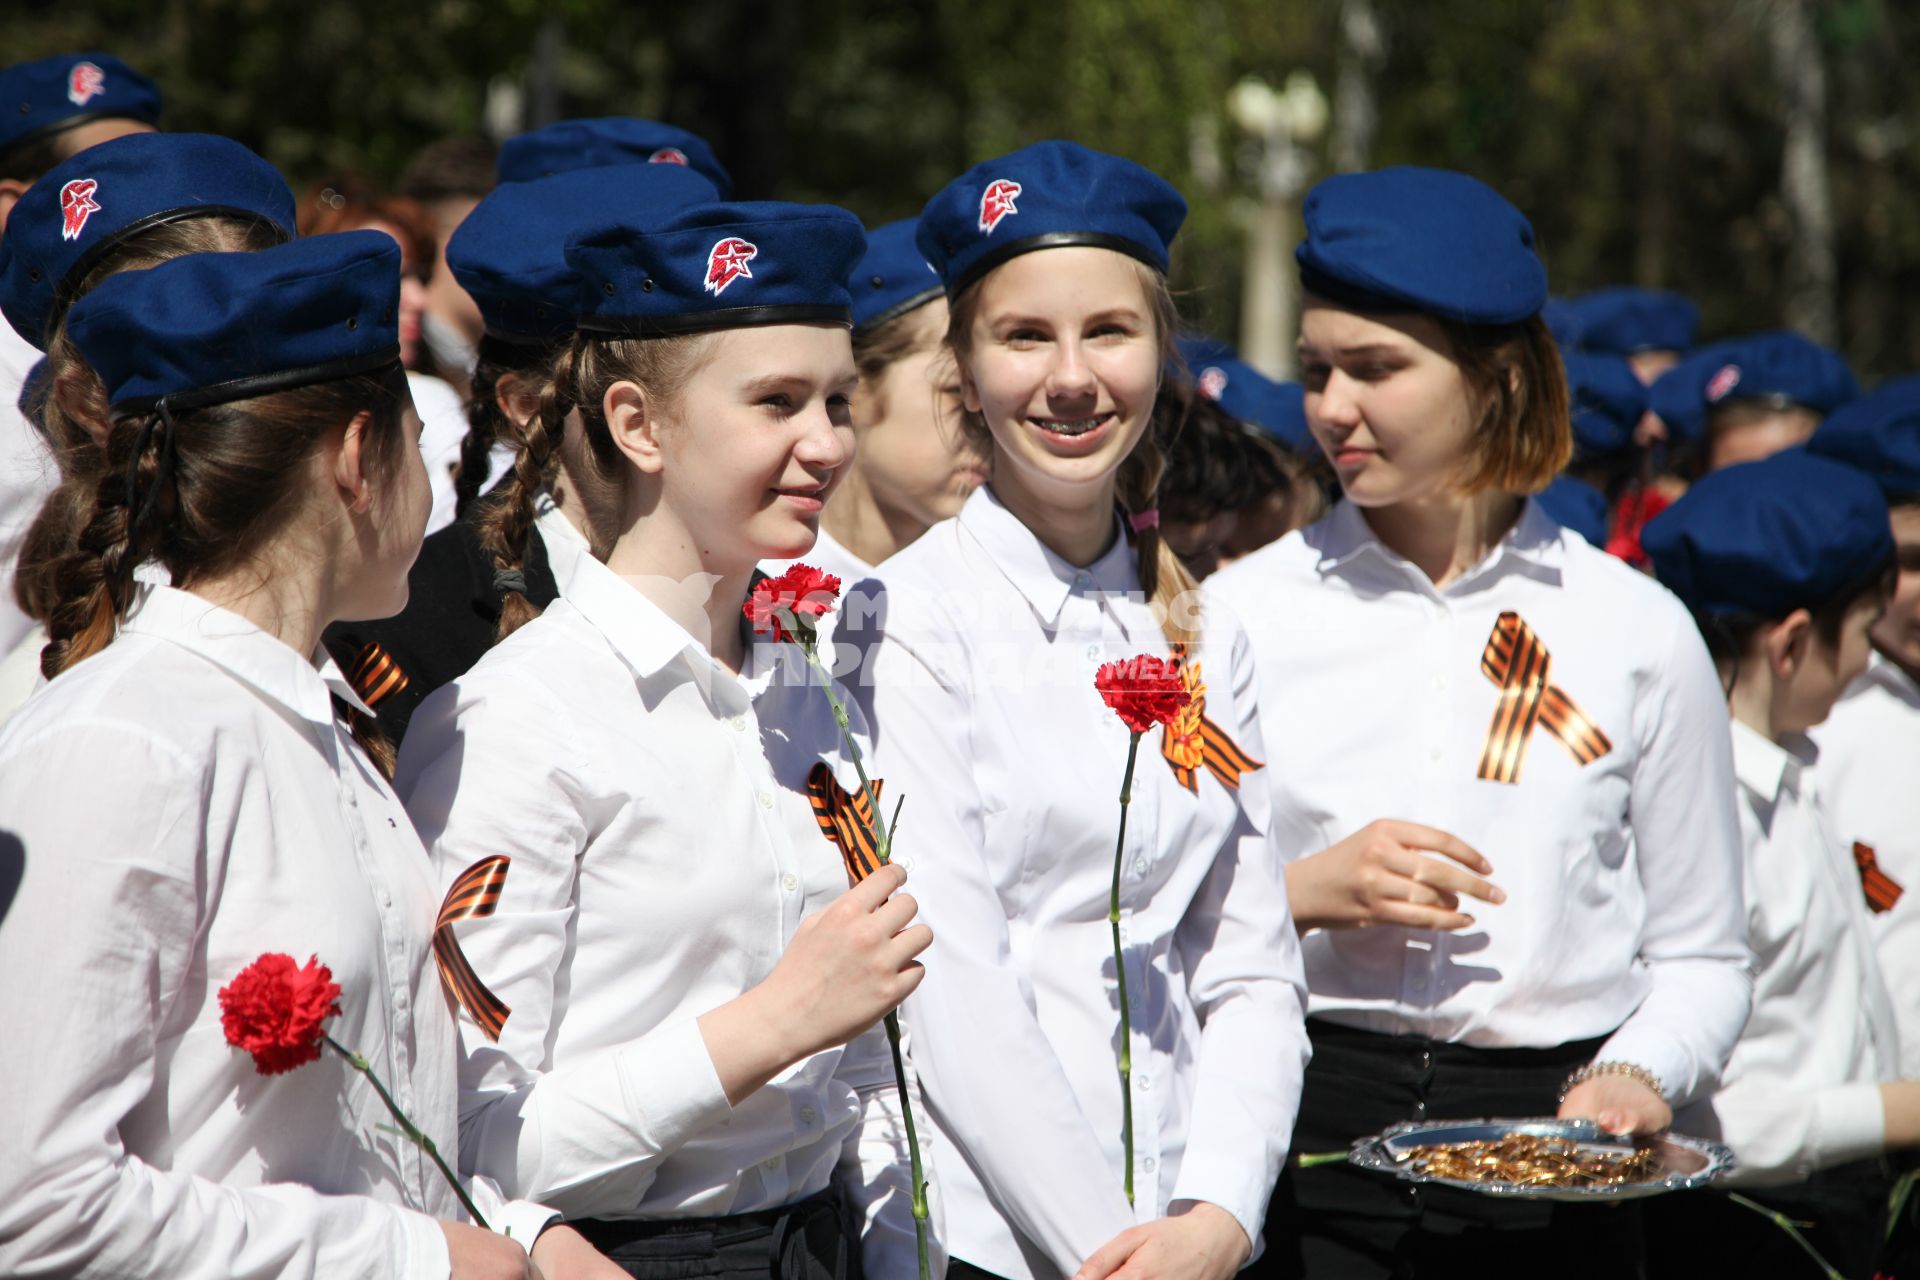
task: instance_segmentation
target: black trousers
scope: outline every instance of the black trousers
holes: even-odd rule
[[[1821,1256],[1851,1280],[1866,1280],[1877,1273],[1892,1277],[1920,1276],[1920,1262],[1910,1234],[1903,1248],[1898,1233],[1888,1241],[1887,1201],[1898,1171],[1887,1159],[1877,1158],[1823,1170],[1804,1183],[1740,1191],[1743,1196],[1791,1219]],[[1774,1223],[1716,1190],[1694,1195],[1663,1197],[1647,1205],[1647,1232],[1651,1280],[1716,1274],[1767,1276],[1785,1280],[1821,1280],[1826,1273]]]
[[[859,1245],[838,1190],[829,1189],[794,1205],[775,1210],[735,1216],[695,1219],[584,1219],[569,1224],[636,1280],[862,1280]]]
[[[1341,1163],[1286,1171],[1274,1195],[1265,1224],[1266,1252],[1244,1275],[1276,1280],[1411,1280],[1416,1277],[1588,1277],[1623,1280],[1645,1275],[1641,1209],[1633,1203],[1593,1206],[1540,1201],[1508,1201],[1447,1187],[1418,1186]],[[1416,1037],[1379,1035],[1310,1018],[1307,1024],[1313,1047],[1292,1147],[1296,1156],[1348,1150],[1352,1142],[1403,1121],[1550,1116],[1557,1110],[1559,1088],[1570,1071],[1592,1060],[1604,1041],[1596,1039],[1541,1049],[1484,1050]]]

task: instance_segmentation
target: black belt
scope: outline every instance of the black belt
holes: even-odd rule
[[[858,1236],[849,1229],[846,1207],[837,1187],[831,1187],[804,1200],[781,1208],[718,1217],[645,1219],[586,1219],[569,1222],[590,1243],[639,1280],[681,1280],[685,1277],[768,1277],[772,1280],[861,1280]]]

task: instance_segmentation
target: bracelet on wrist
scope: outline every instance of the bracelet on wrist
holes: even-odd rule
[[[1559,1092],[1559,1101],[1564,1102],[1568,1094],[1579,1085],[1602,1075],[1621,1075],[1642,1084],[1664,1100],[1665,1094],[1658,1078],[1649,1069],[1633,1063],[1615,1060],[1605,1060],[1590,1063],[1571,1073],[1563,1083]]]

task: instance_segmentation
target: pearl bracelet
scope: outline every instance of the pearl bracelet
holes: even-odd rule
[[[1657,1077],[1647,1068],[1626,1061],[1608,1060],[1592,1062],[1580,1068],[1567,1077],[1559,1091],[1559,1101],[1564,1102],[1568,1094],[1577,1086],[1601,1075],[1610,1074],[1622,1075],[1644,1085],[1664,1100],[1664,1091]]]

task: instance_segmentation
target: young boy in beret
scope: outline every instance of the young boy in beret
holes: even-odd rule
[[[1818,754],[1807,737],[1868,662],[1869,634],[1884,610],[1895,563],[1886,504],[1874,480],[1848,466],[1796,449],[1710,474],[1646,528],[1643,539],[1659,578],[1692,609],[1728,689],[1743,845],[1746,913],[1755,968],[1753,1012],[1716,1089],[1675,1116],[1675,1130],[1725,1141],[1737,1161],[1726,1182],[1809,1227],[1816,1247],[1848,1276],[1869,1274],[1892,1176],[1885,1153],[1920,1146],[1920,1080],[1901,1080],[1894,1017],[1853,863],[1828,826],[1818,782]],[[1775,1228],[1759,1215],[1717,1196],[1694,1195],[1656,1204],[1649,1214],[1649,1259],[1657,1274],[1796,1275]]]

